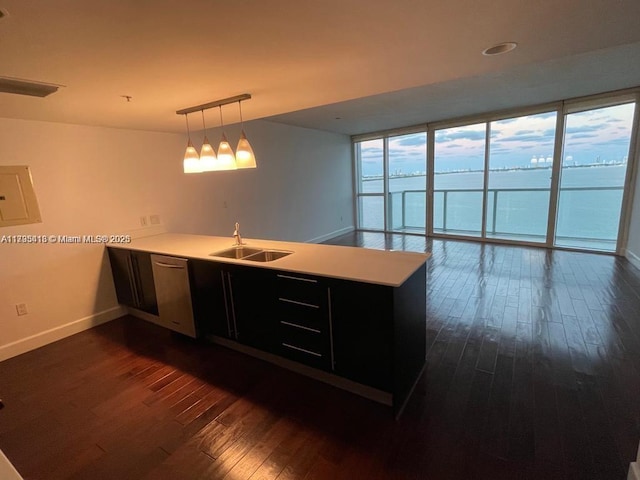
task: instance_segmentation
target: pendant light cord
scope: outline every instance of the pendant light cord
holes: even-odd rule
[[[187,127],[188,135],[188,139],[190,142],[190,134],[188,118],[188,114],[185,114],[186,123]]]
[[[224,134],[224,127],[222,113],[221,105],[220,104],[219,108],[221,123],[221,128]]]
[[[203,125],[204,135],[206,138],[206,127],[205,123],[204,110],[201,110]]]
[[[243,120],[242,116],[241,101],[238,101],[239,105],[239,109],[241,125],[241,130],[243,130]]]

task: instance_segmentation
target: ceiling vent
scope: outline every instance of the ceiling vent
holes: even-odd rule
[[[7,93],[41,97],[45,97],[57,91],[60,85],[51,84],[26,80],[4,77],[0,77],[0,92]]]

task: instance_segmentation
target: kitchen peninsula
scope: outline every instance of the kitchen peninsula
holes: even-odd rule
[[[391,406],[396,414],[400,413],[421,373],[425,363],[426,293],[426,263],[430,254],[374,250],[362,248],[252,239],[244,239],[242,247],[234,246],[233,238],[179,234],[161,234],[134,240],[126,244],[109,244],[108,249],[118,300],[134,315],[187,335],[205,339],[264,359]]]

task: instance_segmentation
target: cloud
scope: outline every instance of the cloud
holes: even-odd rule
[[[514,136],[502,138],[496,141],[496,143],[509,142],[536,142],[542,146],[552,143],[553,138],[546,138],[539,134],[531,134],[527,135]]]
[[[607,123],[600,123],[598,124],[580,125],[568,127],[565,128],[565,133],[570,135],[576,133],[582,133],[589,132],[600,131],[604,129],[608,126]]]
[[[393,137],[389,139],[389,145],[391,149],[394,146],[421,146],[426,145],[426,133],[420,133],[418,134],[405,135],[400,137]]]
[[[571,140],[576,139],[596,138],[600,137],[598,136],[600,135],[589,133],[576,133],[571,135]]]
[[[513,117],[515,118],[510,118],[493,122],[491,123],[498,123],[502,125],[513,123],[519,120],[519,117]]]
[[[457,140],[468,140],[473,141],[484,140],[486,135],[484,131],[465,130],[451,131],[442,130],[436,131],[435,138],[435,142],[445,142]]]

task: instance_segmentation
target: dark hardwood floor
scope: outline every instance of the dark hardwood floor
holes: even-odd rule
[[[353,233],[326,243],[433,252],[428,264],[427,367],[402,417],[395,421],[389,408],[230,350],[189,340],[137,319],[125,317],[0,363],[0,395],[6,407],[0,411],[0,447],[26,479],[326,479],[624,479],[640,442],[640,272],[620,257],[373,233]]]

